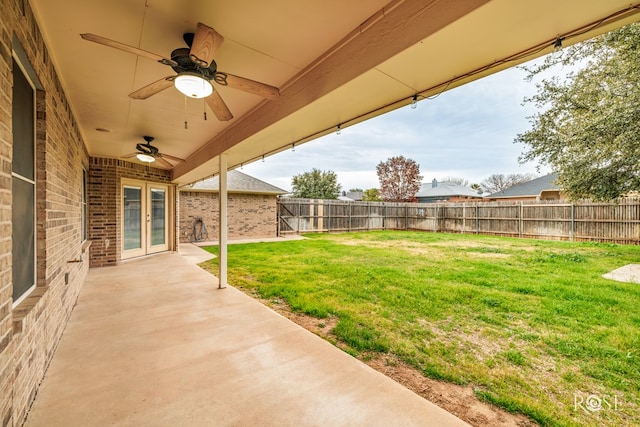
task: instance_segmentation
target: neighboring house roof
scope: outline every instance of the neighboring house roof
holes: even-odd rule
[[[277,195],[286,194],[287,191],[236,170],[232,170],[227,173],[227,191],[234,193],[269,194]],[[180,191],[192,191],[215,192],[219,192],[219,175],[181,187]]]
[[[423,183],[420,190],[416,195],[417,199],[424,198],[449,198],[458,196],[459,197],[471,197],[478,198],[482,197],[476,190],[457,184],[449,182],[439,182],[434,179],[431,183]]]
[[[342,191],[341,195],[338,196],[338,200],[349,201],[362,201],[363,196],[363,192],[361,191]]]
[[[361,201],[363,197],[363,191],[350,191],[346,193],[346,197],[356,201]]]
[[[559,191],[560,187],[555,183],[558,175],[557,173],[553,173],[522,183],[518,184],[504,190],[485,196],[488,198],[499,198],[522,197],[537,197],[544,191],[555,190]]]

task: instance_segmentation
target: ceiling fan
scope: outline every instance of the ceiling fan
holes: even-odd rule
[[[187,96],[194,98],[205,98],[207,104],[219,120],[226,121],[234,118],[226,104],[217,91],[213,89],[212,81],[220,85],[227,86],[270,99],[276,99],[279,95],[278,88],[246,78],[218,71],[214,57],[225,39],[212,28],[202,23],[198,23],[196,33],[184,33],[183,38],[188,47],[181,47],[172,51],[169,58],[93,34],[87,33],[79,34],[83,39],[101,44],[156,61],[162,64],[172,67],[177,74],[165,77],[139,89],[129,94],[132,99],[145,99],[175,85],[177,89]]]
[[[162,153],[160,153],[158,148],[150,144],[155,138],[151,136],[143,136],[145,143],[140,143],[136,144],[137,151],[123,156],[121,158],[126,158],[137,157],[141,162],[151,163],[156,161],[165,167],[170,169],[174,166],[164,158],[183,163],[184,159]]]

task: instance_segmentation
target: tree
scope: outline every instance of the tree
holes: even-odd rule
[[[470,187],[471,189],[476,191],[479,193],[477,194],[482,194],[484,191],[482,187],[479,183],[474,183],[470,185]]]
[[[544,79],[538,86],[537,94],[525,100],[535,105],[542,111],[529,118],[532,128],[516,137],[515,142],[524,144],[526,148],[520,158],[521,162],[537,159],[558,172],[558,183],[568,197],[574,199],[590,197],[597,200],[610,200],[635,190],[640,190],[640,57],[640,24],[635,23],[573,46],[548,57],[540,66],[527,69],[531,78],[546,70],[559,65],[563,66],[582,65],[581,69],[569,74],[564,81],[557,78]]]
[[[505,190],[515,185],[532,180],[537,177],[533,174],[510,174],[506,175],[502,174],[494,174],[482,181],[480,185],[483,191],[490,194]]]
[[[464,178],[458,177],[448,176],[438,181],[441,182],[446,182],[456,184],[465,187],[469,185],[469,181]]]
[[[312,171],[303,173],[292,178],[293,197],[317,199],[336,199],[341,190],[341,186],[337,181],[337,175],[332,171],[324,171],[314,168]]]
[[[368,189],[363,192],[362,201],[377,201],[377,202],[381,201],[380,197],[379,196],[379,190],[376,188],[371,188],[369,189]]]
[[[380,198],[385,201],[402,202],[414,200],[417,192],[419,191],[423,177],[420,174],[419,166],[413,159],[405,159],[403,155],[389,158],[386,162],[380,162],[377,166],[377,173],[381,187],[380,190]]]
[[[363,189],[359,188],[352,188],[347,191],[349,192],[363,192]]]

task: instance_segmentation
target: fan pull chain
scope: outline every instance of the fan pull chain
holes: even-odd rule
[[[206,105],[206,101],[203,100],[203,109],[204,119],[206,122],[207,118]]]
[[[188,123],[186,119],[187,115],[187,98],[188,97],[184,96],[184,100],[185,118],[185,123],[184,121],[185,126],[185,130],[188,129]]]

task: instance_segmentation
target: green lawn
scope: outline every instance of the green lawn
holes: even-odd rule
[[[421,371],[425,376],[474,387],[477,396],[513,412],[524,413],[542,425],[619,426],[640,424],[640,284],[621,283],[601,278],[602,274],[630,263],[640,263],[640,247],[608,244],[556,242],[468,235],[409,232],[371,232],[359,233],[307,235],[307,240],[229,246],[229,283],[259,294],[262,298],[284,300],[295,310],[321,319],[334,315],[338,321],[333,331],[336,342],[354,356],[365,359],[375,353],[393,354]],[[217,258],[203,265],[216,272]]]

